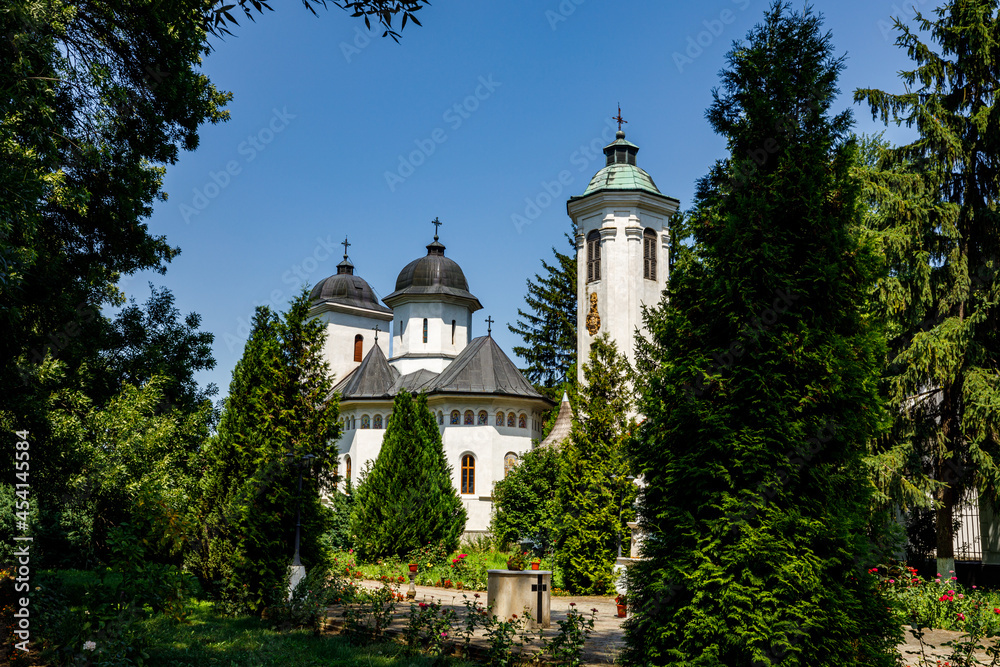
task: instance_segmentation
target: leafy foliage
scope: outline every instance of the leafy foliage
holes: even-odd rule
[[[859,185],[850,173],[857,149],[849,139],[850,113],[830,113],[844,59],[834,57],[831,38],[810,8],[793,13],[785,3],[774,3],[744,42],[734,45],[707,116],[715,130],[726,138],[730,157],[717,163],[700,183],[690,222],[697,246],[674,266],[665,301],[645,315],[651,341],[639,340],[640,412],[647,417],[629,448],[645,483],[637,514],[646,534],[641,559],[630,568],[624,663],[631,665],[895,665],[899,633],[863,562],[869,493],[863,461],[867,444],[885,424],[876,385],[884,349],[880,332],[862,312],[878,268],[870,248],[858,243]]]
[[[870,89],[855,91],[855,100],[868,102],[874,117],[916,128],[920,137],[904,147],[873,146],[872,158],[863,170],[871,208],[865,226],[879,244],[889,270],[875,292],[874,311],[889,324],[889,351],[883,391],[898,406],[891,431],[876,444],[873,466],[882,502],[921,507],[933,496],[939,569],[953,569],[954,507],[971,488],[993,504],[1000,502],[1000,242],[997,203],[1000,180],[1000,88],[997,2],[985,0],[954,0],[936,9],[937,19],[916,16],[916,24],[936,45],[897,21],[898,43],[916,64],[914,69],[900,73],[908,92],[898,95]]]
[[[589,363],[584,365],[585,386],[580,388],[580,397],[570,437],[561,448],[555,504],[562,511],[555,551],[555,560],[562,572],[564,588],[574,594],[601,595],[609,593],[613,587],[613,568],[619,543],[626,529],[625,523],[632,519],[635,487],[629,478],[630,467],[625,455],[625,443],[633,427],[631,412],[634,402],[631,374],[629,364],[606,333],[595,339],[591,346]]]
[[[490,530],[498,546],[503,549],[526,538],[531,539],[542,552],[552,551],[562,511],[556,500],[556,491],[559,474],[559,450],[550,446],[526,452],[516,466],[493,486],[493,511]]]
[[[397,394],[378,456],[370,471],[359,484],[356,496],[356,507],[351,526],[359,556],[369,561],[390,556],[401,556],[428,543],[442,542],[446,553],[456,548],[467,518],[466,511],[452,481],[452,470],[445,457],[441,436],[436,420],[427,407],[426,396],[421,394],[414,398],[405,390]]]

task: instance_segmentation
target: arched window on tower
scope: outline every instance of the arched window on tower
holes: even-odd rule
[[[462,457],[461,466],[461,479],[460,490],[461,494],[475,494],[475,459],[471,454],[467,454]]]
[[[461,417],[459,410],[453,410],[450,414],[450,425],[459,425]]]
[[[656,280],[656,274],[657,270],[656,263],[656,246],[657,236],[656,232],[649,228],[646,228],[643,233],[643,279]]]
[[[354,362],[361,362],[363,357],[363,336],[359,334],[355,336],[354,343]]]
[[[503,411],[498,411],[496,414],[495,426],[504,426],[505,416]]]
[[[522,413],[519,417],[518,423],[518,427],[522,429],[528,428],[527,427],[527,419],[526,415]]]
[[[467,410],[464,414],[464,425],[474,425],[474,414],[472,410]]]
[[[513,428],[516,424],[516,417],[514,413],[510,411],[507,418],[507,427]]]
[[[422,337],[425,344],[428,342],[428,319],[424,317],[423,322]]]
[[[478,413],[477,425],[488,425],[488,414],[484,409]]]
[[[350,482],[352,469],[351,464],[351,458],[349,455],[345,457],[345,468],[346,466],[345,482]]]
[[[595,230],[589,233],[586,239],[587,255],[587,283],[601,280],[601,252],[600,235],[599,231]]]
[[[451,324],[451,344],[454,345],[455,343],[456,325],[456,321],[452,319]]]
[[[383,419],[381,415],[375,415],[373,419],[373,429],[383,429]]]

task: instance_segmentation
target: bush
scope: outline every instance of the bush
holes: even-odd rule
[[[559,472],[559,450],[553,447],[545,447],[532,450],[524,454],[516,466],[495,484],[493,492],[493,512],[491,522],[491,532],[500,548],[507,549],[517,545],[522,539],[527,538],[535,542],[543,552],[549,552],[555,540],[555,532],[562,513],[555,500],[556,488]]]

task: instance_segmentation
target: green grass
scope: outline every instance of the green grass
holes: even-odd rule
[[[146,665],[150,667],[200,667],[204,665],[216,665],[228,667],[302,667],[311,666],[422,667],[434,664],[434,658],[407,655],[403,646],[388,642],[354,646],[346,637],[326,635],[316,636],[310,631],[277,632],[255,618],[228,618],[215,615],[209,602],[195,602],[190,624],[178,624],[162,616],[144,622],[152,645]],[[449,663],[455,667],[471,665],[457,660]]]

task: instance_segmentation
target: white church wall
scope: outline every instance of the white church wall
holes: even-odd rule
[[[393,355],[402,365],[396,367],[404,374],[423,367],[438,373],[466,347],[470,339],[470,314],[467,307],[440,301],[413,301],[397,305],[393,312]],[[424,355],[439,355],[437,360],[414,364],[411,360],[398,360],[398,358],[407,354]],[[423,322],[426,318],[428,326],[426,342],[423,333]]]
[[[362,360],[374,346],[375,334],[374,327],[378,326],[380,330],[378,344],[385,356],[389,357],[389,344],[390,338],[389,329],[391,322],[382,318],[366,317],[355,314],[333,311],[327,311],[317,317],[326,324],[327,337],[324,346],[324,355],[330,364],[334,382],[338,382],[361,363],[354,361],[355,336],[362,335]]]

